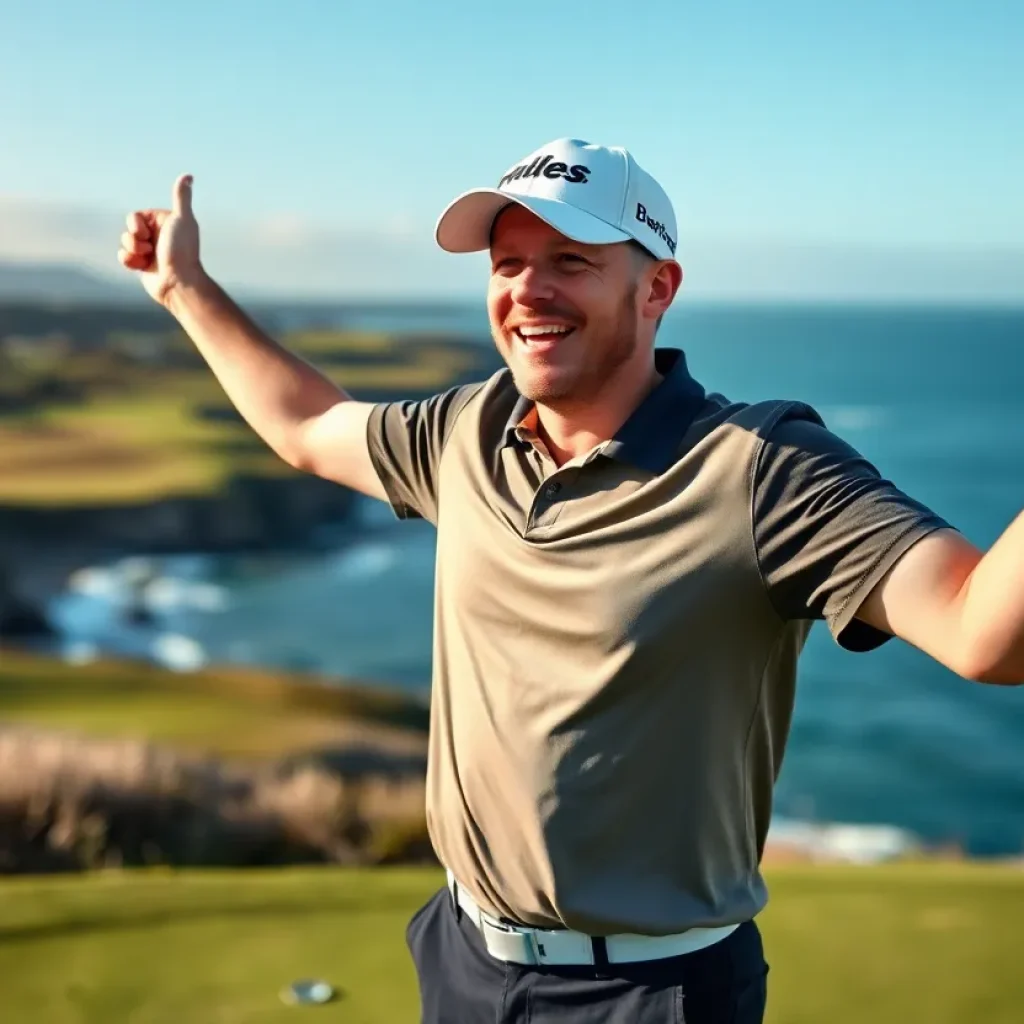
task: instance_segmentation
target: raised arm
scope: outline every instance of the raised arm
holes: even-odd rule
[[[184,175],[175,182],[171,209],[148,209],[129,214],[118,259],[127,269],[138,271],[147,292],[176,318],[211,368],[233,405],[257,434],[289,465],[384,500],[387,496],[369,456],[367,426],[373,404],[355,401],[314,367],[264,334],[205,272],[200,261],[199,230],[192,208],[192,180]]]
[[[849,444],[826,430],[820,419],[807,414],[789,416],[774,427],[759,451],[754,488],[754,536],[761,570],[773,605],[785,619],[825,619],[839,644],[853,651],[871,651],[895,636],[906,641],[962,677],[983,683],[1024,684],[1024,513],[985,554],[945,520],[897,488]]]
[[[858,612],[858,619],[910,642],[963,677],[981,682],[1011,685],[1024,684],[1024,516],[1023,512],[985,554],[952,530],[937,532],[906,553],[872,590]]]

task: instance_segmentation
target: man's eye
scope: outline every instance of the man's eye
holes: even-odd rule
[[[567,252],[565,253],[561,253],[558,258],[560,262],[581,265],[587,263],[587,260],[578,253]]]
[[[506,258],[498,260],[494,263],[493,268],[494,272],[506,272],[514,268],[517,261],[512,258]]]

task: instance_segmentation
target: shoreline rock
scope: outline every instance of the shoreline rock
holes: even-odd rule
[[[316,477],[296,473],[279,477],[237,476],[221,491],[211,496],[184,496],[133,504],[57,507],[0,506],[0,639],[20,640],[53,634],[43,612],[47,603],[63,588],[70,574],[79,568],[134,555],[213,554],[310,550],[317,533],[328,527],[341,527],[351,521],[356,495],[351,490]]]

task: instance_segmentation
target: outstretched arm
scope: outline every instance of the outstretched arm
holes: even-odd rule
[[[929,535],[905,553],[873,589],[858,610],[857,619],[906,640],[963,677],[981,682],[1011,685],[1024,684],[1024,513],[1020,514],[986,554],[955,532],[946,529]]]
[[[387,496],[370,459],[367,441],[367,424],[373,405],[356,401],[308,363],[265,335],[205,272],[200,261],[198,224],[192,211],[192,179],[184,175],[175,182],[171,209],[151,209],[130,213],[121,242],[120,261],[127,269],[139,271],[146,291],[179,321],[244,419],[281,458],[295,468],[324,477],[382,500]]]
[[[760,447],[754,480],[754,536],[760,567],[773,604],[784,619],[825,619],[840,645],[852,651],[872,651],[894,637],[904,639],[962,677],[986,683],[1024,684],[1024,515],[1018,518],[986,555],[982,553],[944,519],[902,491],[848,443],[829,432],[813,409],[791,402]]]

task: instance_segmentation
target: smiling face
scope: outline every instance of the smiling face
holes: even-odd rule
[[[631,244],[587,245],[571,241],[521,206],[512,203],[497,217],[492,234],[488,309],[493,339],[512,372],[519,393],[532,400],[550,406],[576,406],[596,399],[617,381],[650,374],[655,323],[661,311],[658,295],[664,291],[663,275],[656,260],[643,258]]]

